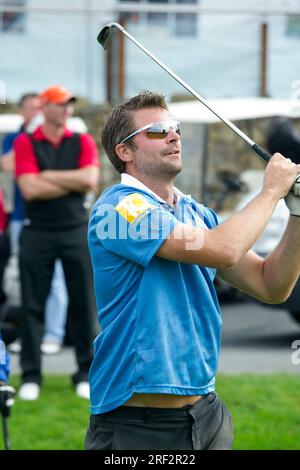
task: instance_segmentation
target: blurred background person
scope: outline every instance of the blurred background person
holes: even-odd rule
[[[2,146],[2,155],[0,161],[0,168],[4,171],[12,173],[14,172],[14,157],[13,144],[16,138],[20,133],[24,132],[31,122],[40,112],[40,107],[37,93],[30,92],[22,95],[18,103],[18,111],[23,119],[23,123],[17,131],[6,134],[3,139]],[[19,245],[18,241],[24,218],[23,199],[17,184],[15,183],[13,212],[10,215],[10,232],[12,253],[16,254],[19,250]]]
[[[2,288],[2,284],[4,271],[7,261],[9,257],[10,251],[8,236],[6,231],[8,222],[8,215],[6,212],[3,192],[0,187],[0,309],[5,300],[5,296],[4,292]]]
[[[93,276],[87,242],[88,211],[85,206],[85,195],[97,187],[99,176],[99,162],[96,144],[90,135],[73,133],[66,128],[66,122],[73,112],[73,103],[76,99],[69,90],[58,85],[47,88],[39,96],[45,122],[31,134],[22,133],[14,142],[15,156],[15,171],[18,184],[25,201],[25,218],[20,243],[20,263],[23,310],[21,329],[22,349],[21,354],[22,384],[19,391],[19,398],[26,400],[36,400],[39,396],[42,379],[40,349],[43,327],[43,313],[53,274],[56,259],[61,258],[67,286],[70,308],[70,324],[73,335],[78,370],[72,377],[77,395],[83,398],[89,398],[88,374],[93,354],[93,342],[96,332],[96,312],[93,288]]]
[[[57,258],[50,291],[46,304],[45,311],[45,332],[41,347],[42,352],[46,354],[51,354],[58,353],[61,349],[65,333],[65,329],[68,303],[67,293],[64,276],[60,260]],[[28,127],[32,122],[40,113],[40,104],[37,93],[31,92],[22,95],[18,103],[18,110],[23,119],[22,126],[15,132],[9,133],[4,137],[2,145],[2,157],[0,160],[0,168],[4,171],[14,173],[14,155],[13,144],[15,140],[22,132],[27,131]],[[9,227],[11,248],[12,255],[16,255],[12,262],[14,264],[19,253],[19,238],[23,226],[24,216],[24,204],[22,195],[16,182],[15,181],[13,210],[10,215]],[[19,353],[21,349],[20,339],[10,344],[9,348],[11,352]]]

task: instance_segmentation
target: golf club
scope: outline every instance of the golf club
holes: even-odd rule
[[[10,444],[8,431],[7,420],[7,416],[2,415],[2,426],[3,436],[4,450],[9,450],[11,449]]]
[[[221,115],[209,105],[207,101],[203,98],[183,80],[159,60],[147,49],[125,30],[119,23],[111,22],[103,27],[97,37],[98,41],[105,50],[108,48],[114,27],[119,30],[139,48],[144,52],[155,62],[188,91],[220,120],[231,129],[244,141],[266,162],[270,161],[271,155],[257,144],[225,117]]]
[[[10,445],[8,429],[7,420],[10,417],[11,409],[15,402],[14,400],[15,390],[13,387],[5,383],[1,382],[0,387],[1,396],[0,397],[0,413],[2,418],[2,422],[3,440],[5,450],[10,450]]]

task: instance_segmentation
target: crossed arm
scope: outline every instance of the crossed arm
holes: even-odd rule
[[[0,170],[3,171],[10,173],[12,173],[14,170],[14,152],[12,149],[11,151],[1,156],[0,161]]]
[[[71,192],[87,193],[87,192],[96,188],[98,181],[99,173],[99,169],[92,165],[90,165],[85,167],[73,170],[51,170],[43,171],[37,174],[31,173],[22,174],[18,179],[18,183],[25,200],[29,201],[34,200],[44,200],[53,199],[65,196]]]
[[[49,183],[46,179],[42,178],[40,174],[29,173],[23,175],[18,178],[18,183],[24,198],[27,200],[31,200],[36,199],[45,200],[63,196],[69,192],[57,184],[53,183]],[[0,170],[10,173],[13,173],[15,168],[15,153],[12,149],[11,151],[4,155],[0,159]]]

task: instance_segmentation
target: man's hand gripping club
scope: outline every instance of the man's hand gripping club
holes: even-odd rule
[[[270,160],[265,170],[264,181],[264,189],[276,193],[279,199],[284,198],[291,215],[300,217],[300,164],[293,163],[291,159],[285,157],[279,153],[275,153]],[[276,173],[273,172],[277,169],[277,176],[275,177]],[[292,179],[292,184],[290,183]]]

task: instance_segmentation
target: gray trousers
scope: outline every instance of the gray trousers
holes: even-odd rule
[[[210,393],[193,404],[180,408],[154,408],[123,406],[107,413],[96,415],[91,415],[89,427],[86,434],[85,445],[85,450],[214,450],[230,450],[233,442],[233,434],[232,417],[225,405],[218,397],[216,393]]]

